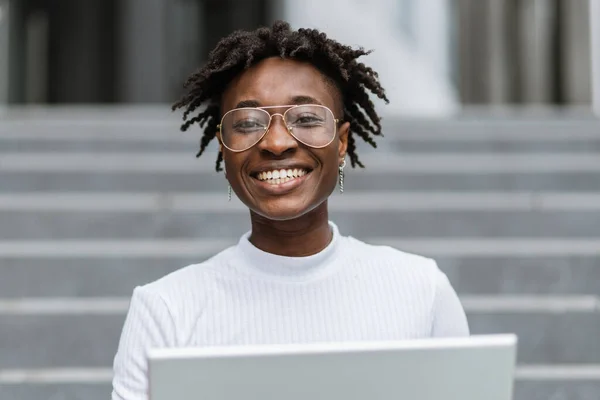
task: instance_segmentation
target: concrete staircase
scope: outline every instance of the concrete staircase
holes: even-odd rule
[[[248,228],[248,213],[237,199],[227,202],[225,179],[214,171],[214,153],[194,159],[199,131],[183,134],[178,131],[179,117],[157,109],[99,109],[11,110],[0,117],[0,400],[97,400],[109,398],[112,361],[132,289],[192,262],[200,261],[231,244]],[[473,333],[515,332],[520,336],[515,400],[586,400],[600,397],[600,123],[588,116],[539,115],[476,115],[454,120],[386,120],[386,135],[375,152],[361,147],[365,170],[347,172],[344,195],[335,194],[331,201],[332,217],[343,232],[374,243],[384,243],[436,258],[461,296]]]

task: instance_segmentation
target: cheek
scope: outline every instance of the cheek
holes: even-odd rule
[[[224,173],[227,179],[233,184],[233,182],[239,180],[238,171],[240,171],[242,165],[244,161],[239,154],[223,153],[223,165]]]
[[[331,187],[336,185],[338,178],[339,164],[337,148],[337,141],[335,145],[327,149],[328,151],[319,158],[322,160],[322,179],[321,177],[322,185],[322,190],[331,190]]]

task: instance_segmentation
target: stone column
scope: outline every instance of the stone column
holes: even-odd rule
[[[589,2],[585,1],[563,1],[559,3],[561,4],[562,27],[560,39],[562,43],[561,66],[563,101],[568,104],[577,105],[590,104],[591,98],[591,63]]]
[[[167,63],[172,62],[167,56],[167,49],[169,45],[167,38],[167,18],[168,0],[121,0],[119,3],[120,27],[119,31],[118,100],[122,102],[135,103],[142,103],[165,102],[168,95]]]
[[[557,21],[556,5],[554,0],[524,0],[519,3],[520,49],[520,57],[522,61],[522,71],[521,100],[526,103],[543,104],[553,103],[556,99],[554,79],[556,75],[556,64],[557,58],[555,57]]]
[[[166,55],[167,43],[165,35],[166,29],[166,16],[167,0],[120,0],[119,4],[120,26],[118,37],[119,53],[118,78],[118,100],[124,102],[144,103],[165,101],[168,86],[166,72]]]
[[[8,103],[9,65],[9,0],[0,0],[0,107]]]
[[[592,106],[595,113],[600,117],[600,0],[590,0],[590,23],[591,31],[590,29],[591,41],[591,68],[592,90]]]

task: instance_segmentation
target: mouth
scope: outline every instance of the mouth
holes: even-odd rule
[[[260,188],[271,194],[283,194],[295,189],[303,183],[312,171],[312,169],[300,167],[296,168],[280,169],[266,170],[250,175]]]
[[[304,168],[295,168],[293,169],[277,169],[266,171],[261,172],[253,174],[253,178],[271,185],[277,185],[289,182],[293,180],[298,179],[306,175],[312,171]]]

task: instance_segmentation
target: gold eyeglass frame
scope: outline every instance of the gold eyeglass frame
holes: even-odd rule
[[[225,113],[221,119],[221,123],[217,125],[221,139],[221,144],[230,151],[237,153],[245,151],[251,148],[257,144],[262,140],[269,130],[273,121],[273,117],[278,115],[282,117],[283,122],[289,134],[299,142],[309,147],[317,149],[323,148],[329,146],[335,139],[337,132],[338,125],[341,120],[336,118],[332,110],[326,106],[315,104],[298,104],[296,105],[286,105],[262,107],[245,107],[232,109]],[[330,141],[324,145],[318,146],[314,146],[306,143],[294,135],[292,128],[287,125],[285,118],[285,116],[289,110],[304,106],[318,107],[323,108],[329,112],[333,118],[335,131]],[[269,117],[269,122],[261,136],[253,144],[242,150],[234,150],[227,146],[222,139],[222,128],[223,122],[226,116],[231,113],[240,110],[257,110],[264,111]],[[270,113],[265,110],[276,108],[284,108],[288,107],[284,113]]]

